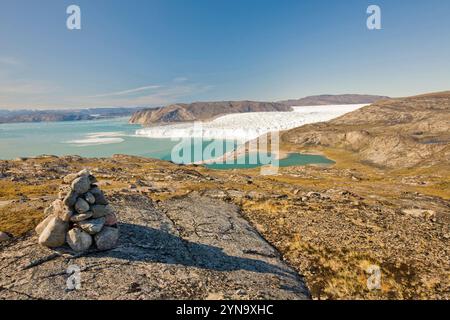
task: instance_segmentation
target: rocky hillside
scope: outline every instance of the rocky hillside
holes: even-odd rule
[[[449,163],[450,155],[450,91],[441,93],[431,94],[399,99],[386,100],[378,102],[328,122],[308,125],[288,131],[282,136],[285,142],[294,144],[300,147],[329,147],[348,150],[357,154],[360,160],[378,166],[393,168],[397,168],[417,166],[427,166],[437,164]]]
[[[167,187],[150,187],[150,181],[141,170],[145,168],[149,179],[154,181],[163,180],[185,179],[192,182],[206,179],[202,174],[159,162],[130,157],[118,157],[108,160],[96,160],[99,167],[93,169],[101,175],[98,184],[106,189],[111,206],[116,210],[120,235],[116,248],[106,251],[93,248],[82,253],[74,251],[67,245],[52,249],[38,245],[38,237],[33,230],[21,236],[0,243],[0,299],[240,299],[309,299],[310,294],[302,277],[282,260],[277,250],[265,241],[255,229],[243,218],[238,205],[195,192],[161,201],[149,197],[150,193],[156,196],[168,192]],[[81,163],[90,167],[91,160],[69,157],[51,158],[28,160],[24,164],[22,173],[16,182],[18,187],[24,182],[54,188],[40,179],[45,175],[56,183],[62,172],[70,172]],[[57,192],[49,192],[44,198],[35,198],[29,192],[30,198],[0,203],[0,228],[9,230],[17,236],[21,234],[15,228],[28,225],[31,212],[40,206],[53,200],[58,196]],[[72,265],[79,266],[81,278],[81,288],[77,290],[66,290],[67,268]],[[134,174],[124,176],[123,165],[129,170],[138,169]],[[8,165],[8,177],[16,176],[15,170]],[[142,180],[137,181],[132,178],[139,170]],[[21,213],[10,211],[12,207],[20,208]],[[10,229],[5,223],[15,221]],[[110,176],[114,171],[119,180]],[[126,181],[131,183],[128,187],[122,183]],[[42,170],[34,170],[43,164]],[[120,169],[113,166],[120,163]],[[27,212],[27,217],[21,214]]]
[[[0,298],[29,299],[49,298],[168,299],[178,298],[199,299],[301,299],[308,296],[301,274],[314,299],[449,299],[449,268],[448,264],[450,231],[449,171],[430,169],[409,169],[401,173],[390,172],[355,162],[340,161],[333,167],[299,167],[281,168],[277,176],[261,176],[259,169],[224,171],[209,170],[200,166],[181,166],[158,160],[118,155],[111,158],[92,159],[70,156],[0,161],[0,230],[14,235],[13,240],[0,242]],[[117,213],[120,236],[117,249],[107,252],[92,251],[79,255],[66,248],[57,252],[37,245],[37,237],[33,230],[43,217],[44,209],[56,199],[63,177],[84,168],[88,169],[98,178],[98,184]],[[81,268],[81,291],[67,291],[65,285],[67,278],[66,269],[73,263]],[[374,290],[368,289],[367,284],[370,266],[379,266],[382,277],[381,288]]]
[[[279,103],[247,101],[224,101],[222,102],[197,102],[190,104],[176,104],[154,109],[147,109],[134,113],[130,120],[130,123],[146,125],[156,123],[168,123],[189,121],[202,120],[208,120],[221,115],[232,113],[254,112],[275,111],[290,111],[291,107]]]
[[[386,96],[369,95],[349,94],[344,94],[340,95],[322,95],[310,96],[298,99],[293,99],[281,101],[278,102],[290,106],[302,106],[325,105],[330,105],[353,104],[364,104],[373,103],[380,100],[385,100],[390,98]]]

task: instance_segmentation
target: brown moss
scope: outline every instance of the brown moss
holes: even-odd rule
[[[40,222],[44,218],[43,207],[28,207],[21,205],[10,204],[0,208],[0,230],[11,233],[15,236],[20,236],[34,229]]]

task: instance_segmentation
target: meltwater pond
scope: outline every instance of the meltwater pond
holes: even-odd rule
[[[335,162],[323,156],[318,155],[314,155],[295,153],[290,153],[284,158],[279,160],[279,167],[300,166],[304,165],[313,164],[330,165]],[[220,164],[218,163],[205,165],[209,168],[219,170],[242,169],[249,169],[259,167],[267,163],[265,161],[261,161],[258,156],[256,163],[251,164],[250,157],[248,154],[239,158],[242,161],[239,161],[235,164],[225,164],[227,163]]]
[[[0,124],[0,159],[7,160],[19,157],[31,157],[44,154],[59,155],[77,155],[85,157],[107,157],[117,154],[134,155],[172,161],[172,151],[179,143],[180,139],[160,138],[153,138],[136,135],[136,130],[141,129],[141,126],[128,124],[128,118],[109,119],[82,121]],[[330,164],[332,161],[320,156],[292,154],[280,161],[280,166],[304,165],[309,164]],[[226,169],[259,167],[261,163],[255,164],[227,164],[207,165],[214,169]],[[206,141],[202,145],[203,150],[211,141]],[[222,154],[213,154],[214,159]]]

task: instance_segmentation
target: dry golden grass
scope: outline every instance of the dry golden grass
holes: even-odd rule
[[[0,180],[0,200],[9,200],[16,199],[22,196],[25,196],[30,198],[35,197],[41,197],[50,195],[57,194],[60,181],[46,181],[45,183],[39,184],[31,185],[27,183],[21,182],[6,181]]]
[[[29,207],[22,205],[12,204],[0,207],[0,230],[11,233],[15,236],[20,236],[34,229],[44,217],[44,211],[42,207]]]

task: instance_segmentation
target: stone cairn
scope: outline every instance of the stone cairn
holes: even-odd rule
[[[39,237],[39,244],[52,248],[63,246],[66,242],[75,252],[84,252],[95,245],[98,250],[108,250],[114,248],[118,242],[119,232],[117,225],[117,219],[113,209],[109,204],[100,188],[94,184],[98,181],[93,177],[87,169],[75,174],[70,174],[63,178],[64,183],[60,188],[58,199],[53,202],[45,211],[46,217],[35,229]]]

